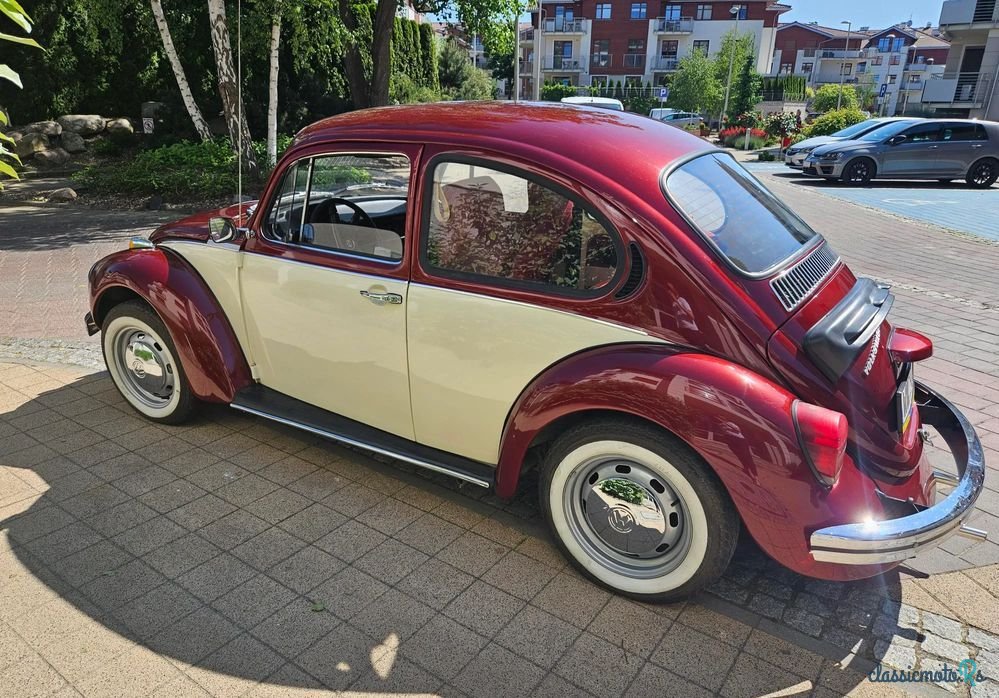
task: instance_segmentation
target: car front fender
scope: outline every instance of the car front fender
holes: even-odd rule
[[[884,570],[877,567],[848,567],[814,562],[809,551],[809,533],[833,522],[854,522],[882,512],[873,482],[860,472],[848,457],[837,483],[828,491],[816,481],[799,447],[791,409],[796,397],[784,388],[739,365],[720,358],[676,348],[648,345],[612,345],[577,354],[549,368],[529,385],[514,404],[505,427],[496,477],[496,494],[502,498],[514,495],[527,449],[575,420],[610,412],[653,423],[677,436],[697,452],[721,480],[750,534],[770,556],[791,569],[814,576],[837,579],[866,577]]]
[[[237,391],[252,382],[250,369],[230,323],[214,294],[199,274],[184,260],[167,250],[157,248],[123,251],[114,253],[98,261],[89,271],[90,305],[94,320],[100,327],[110,309],[118,303],[137,296],[150,305],[166,326],[175,345],[193,394],[205,401],[228,403],[232,401]]]

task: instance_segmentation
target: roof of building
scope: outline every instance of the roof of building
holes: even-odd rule
[[[788,23],[781,23],[778,27],[778,31],[794,27],[802,28],[832,38],[846,38],[848,34],[852,37],[860,37],[873,35],[875,32],[869,30],[853,29],[848,32],[846,29],[842,29],[823,26],[816,23],[792,22]]]

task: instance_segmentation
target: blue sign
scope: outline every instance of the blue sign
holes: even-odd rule
[[[669,87],[660,87],[659,92],[659,99],[662,101],[667,100],[669,95]]]
[[[887,84],[882,84],[880,88],[880,92],[878,96],[883,97],[886,95],[888,86]]]

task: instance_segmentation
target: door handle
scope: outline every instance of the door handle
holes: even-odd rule
[[[938,149],[939,146],[935,145],[932,145],[928,146],[928,149]]]
[[[378,304],[402,304],[403,300],[402,296],[400,294],[392,293],[371,292],[366,290],[360,290],[360,295],[368,299],[372,302]]]
[[[983,147],[983,144],[972,144],[971,148],[972,147],[974,149],[978,149]]]

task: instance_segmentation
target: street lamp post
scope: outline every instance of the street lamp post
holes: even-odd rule
[[[837,100],[837,111],[841,108],[843,90],[844,74],[843,62],[841,60],[840,65],[840,71],[839,92]],[[844,54],[845,59],[850,49],[850,42],[852,30],[852,23],[849,21],[842,21],[841,24],[845,24],[848,26],[846,43]]]
[[[514,82],[512,94],[512,101],[517,102],[519,98],[520,88],[520,68],[521,52],[519,34],[519,23],[520,7],[518,2],[515,6],[516,9],[514,13],[513,26],[515,50],[513,63],[514,73]]]
[[[733,70],[735,53],[737,46],[736,42],[738,37],[738,26],[739,16],[741,9],[741,5],[733,5],[730,9],[730,14],[734,15],[735,21],[733,40],[730,55],[723,110],[719,117],[719,133],[721,132],[723,120],[728,108]]]
[[[884,96],[880,96],[880,103],[878,111],[879,116],[884,116],[887,111],[888,98],[886,89]],[[892,50],[896,36],[894,33],[890,33],[885,36],[888,40],[889,54],[895,52]],[[888,66],[884,76],[885,83],[883,83],[886,87],[888,78],[891,72],[891,60],[889,56]]]

